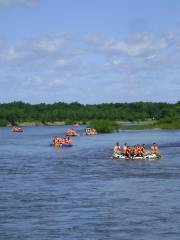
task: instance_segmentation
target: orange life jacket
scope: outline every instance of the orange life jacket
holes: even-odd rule
[[[130,154],[132,155],[135,154],[135,148],[133,146],[130,150]]]
[[[65,143],[69,143],[69,141],[66,137],[65,142]]]

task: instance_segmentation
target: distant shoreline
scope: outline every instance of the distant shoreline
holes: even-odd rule
[[[49,122],[45,123],[39,122],[27,122],[17,123],[17,126],[21,127],[25,127],[38,126],[61,126],[66,125],[64,121],[56,121],[54,122]],[[9,124],[5,127],[13,127],[13,125],[11,124]]]
[[[176,130],[180,129],[180,128],[173,126],[175,125],[169,124],[165,124],[167,125],[162,124],[158,124],[157,121],[151,121],[147,120],[149,121],[144,121],[136,122],[138,121],[133,122],[127,121],[116,121],[116,122],[118,125],[118,130],[120,131],[127,130],[125,131],[132,130]],[[52,122],[45,122],[47,123],[39,122],[25,122],[17,123],[17,126],[22,127],[27,127],[46,126],[62,126],[69,125],[73,127],[75,124],[69,124],[64,121],[56,121]],[[79,125],[88,125],[89,122],[84,123],[82,122],[78,122]],[[11,124],[9,124],[4,127],[13,127],[13,125]]]
[[[60,102],[52,104],[44,104],[46,103],[32,105],[27,103],[19,102],[13,102],[6,104],[0,104],[0,126],[7,126],[18,125],[22,127],[31,126],[55,126],[72,125],[76,123],[91,123],[95,122],[98,126],[100,131],[110,132],[114,129],[116,130],[118,127],[128,129],[130,128],[139,129],[147,128],[180,129],[180,102],[173,104],[161,103],[145,102],[123,103],[104,103],[91,105],[89,104],[84,105],[77,102],[69,103]]]
[[[44,122],[46,123],[41,122],[38,122],[34,121],[35,122],[21,122],[16,124],[16,126],[22,127],[39,126],[57,126],[72,125],[72,126],[76,124],[77,123],[72,124],[68,124],[64,121]],[[126,128],[127,126],[127,129],[131,126],[135,127],[140,125],[142,126],[143,124],[143,126],[155,123],[155,121],[151,121],[147,120],[149,121],[144,121],[136,122],[138,121],[133,122],[127,121],[115,121],[120,127],[122,126]],[[87,123],[78,122],[79,125],[84,125],[85,123],[85,125],[89,123],[89,121],[85,122]],[[15,125],[9,124],[7,124],[6,127],[12,127]]]

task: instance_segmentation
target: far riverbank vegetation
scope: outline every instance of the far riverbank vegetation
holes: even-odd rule
[[[84,105],[77,102],[70,103],[70,104],[62,102],[51,104],[47,104],[43,103],[35,105],[21,102],[16,102],[0,104],[0,126],[9,126],[20,125],[24,123],[35,125],[49,125],[55,123],[58,125],[58,123],[73,124],[78,122],[81,123],[88,123],[90,127],[96,127],[98,132],[111,132],[118,129],[145,129],[149,128],[174,129],[180,129],[180,101],[174,104],[170,103],[139,102],[129,103],[110,103],[96,104],[92,105],[88,104]],[[131,123],[135,122],[137,123],[142,122],[145,124],[121,124],[126,122]]]

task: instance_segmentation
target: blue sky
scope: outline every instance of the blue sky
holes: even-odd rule
[[[36,103],[44,102],[51,103],[60,101],[71,102],[76,101],[83,103],[153,101],[174,102],[179,101],[180,79],[180,0],[75,0],[0,0],[0,102],[21,101]]]

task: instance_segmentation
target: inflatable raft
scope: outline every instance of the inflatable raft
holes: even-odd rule
[[[130,158],[124,155],[116,153],[114,153],[112,158],[115,159],[119,159],[124,160],[122,159],[127,160],[156,160],[160,158],[162,157],[159,155],[154,154],[150,154],[143,156],[137,156]]]
[[[63,143],[62,142],[61,147],[72,147],[73,145],[74,144]]]
[[[85,131],[85,135],[97,135],[97,133],[96,129],[92,128],[86,128]]]
[[[50,146],[57,148],[68,147],[72,147],[73,145],[74,144],[63,143],[59,143],[57,144],[50,144]]]
[[[16,133],[20,132],[23,132],[23,129],[19,127],[13,127],[12,130],[12,132],[18,132]]]
[[[67,130],[66,132],[66,136],[79,136],[79,134],[74,130]]]

